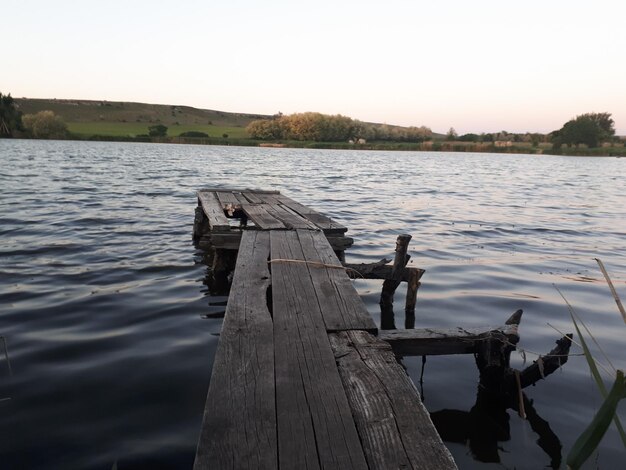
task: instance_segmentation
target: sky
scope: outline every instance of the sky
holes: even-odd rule
[[[223,111],[268,114],[314,111],[330,114],[340,114],[365,121],[411,126],[425,126],[442,133],[453,127],[459,134],[489,132],[548,132],[560,128],[567,120],[587,112],[612,112],[618,135],[626,135],[626,0],[474,1],[335,0],[298,1],[264,0],[179,1],[141,0],[2,0],[0,11],[4,41],[0,61],[0,92],[16,97],[129,101],[190,106]]]

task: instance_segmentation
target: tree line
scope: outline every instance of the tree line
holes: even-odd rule
[[[0,137],[12,137],[16,131],[23,131],[22,117],[22,113],[16,108],[14,100],[9,93],[7,96],[0,93]]]
[[[0,137],[24,137],[50,139],[61,139],[66,138],[69,134],[67,125],[62,118],[51,111],[46,110],[33,114],[28,114],[24,115],[17,108],[14,100],[9,93],[7,96],[0,93]]]
[[[268,119],[253,120],[246,129],[251,138],[261,140],[286,140],[324,142],[348,142],[359,143],[370,141],[419,143],[433,139],[433,132],[427,127],[405,127],[367,123],[340,115],[329,115],[313,112],[285,115],[279,113]],[[466,134],[459,136],[452,127],[446,135],[446,140],[451,141],[490,143],[501,141],[520,142],[532,142],[535,147],[541,142],[551,142],[555,150],[559,150],[563,145],[574,146],[584,145],[590,148],[595,148],[605,142],[617,143],[621,140],[615,136],[614,120],[609,112],[582,114],[566,122],[563,127],[546,135],[537,133],[515,134],[504,131],[485,134]],[[50,111],[43,111],[33,114],[22,115],[10,94],[6,95],[0,94],[0,137],[19,137],[63,139],[69,136],[68,127],[61,117]],[[149,126],[146,138],[165,137],[168,129],[163,124]],[[189,131],[189,137],[208,137],[205,133]],[[223,134],[223,138],[228,138],[228,134]]]
[[[307,112],[288,115],[278,114],[269,119],[253,120],[246,129],[251,138],[262,140],[288,140],[326,142],[340,142],[351,141],[356,142],[372,140],[377,141],[420,142],[432,139],[432,131],[426,127],[407,127],[391,126],[384,124],[371,124],[340,115],[329,115],[313,112]]]
[[[560,149],[563,144],[569,147],[573,145],[577,146],[583,144],[590,148],[598,147],[602,142],[612,141],[615,134],[614,121],[609,113],[588,113],[580,115],[564,124],[561,129],[554,131],[550,134],[551,140],[555,149]]]

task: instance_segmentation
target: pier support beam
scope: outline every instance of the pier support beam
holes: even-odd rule
[[[395,329],[395,324],[393,308],[393,298],[396,290],[402,281],[406,266],[411,256],[407,254],[408,246],[412,236],[407,234],[397,236],[395,255],[390,275],[383,283],[380,300],[381,316],[381,329]],[[414,324],[415,301],[419,284],[420,283],[415,281],[408,283],[407,298],[407,305],[409,324]],[[412,274],[408,280],[415,277]],[[408,328],[411,327],[404,325]]]

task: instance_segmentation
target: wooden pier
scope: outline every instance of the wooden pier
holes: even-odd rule
[[[477,404],[469,413],[488,410],[486,422],[494,422],[490,413],[503,416],[508,408],[520,412],[540,436],[539,444],[559,467],[561,444],[521,390],[542,380],[567,362],[572,335],[557,340],[557,347],[522,371],[510,368],[509,359],[519,340],[518,328],[523,312],[518,309],[502,326],[478,328],[414,329],[417,290],[424,270],[407,266],[410,235],[398,235],[393,263],[386,259],[370,264],[345,264],[344,251],[354,242],[344,234],[348,229],[330,218],[275,191],[208,189],[199,191],[193,238],[199,246],[212,249],[212,275],[228,279],[230,292],[212,372],[194,469],[453,469],[457,467],[431,420],[454,423],[452,433],[441,427],[448,440],[458,439],[457,428],[446,409],[429,415],[415,387],[398,360],[407,355],[474,354],[480,375]],[[375,325],[349,278],[384,279],[381,295],[381,332]],[[393,295],[400,283],[406,282],[405,330],[394,330]],[[478,446],[487,444],[490,461],[498,461],[498,440],[475,439],[465,436],[473,455],[479,455]],[[468,415],[462,411],[453,410],[456,417]]]
[[[440,469],[456,469],[454,461],[436,431],[415,387],[396,358],[390,344],[377,338],[378,330],[353,286],[342,263],[343,252],[353,241],[345,236],[346,228],[331,219],[276,192],[216,189],[199,191],[194,236],[199,245],[211,246],[216,250],[238,250],[229,300],[213,368],[195,463],[195,469]],[[406,274],[403,265],[392,274],[398,282],[416,277]]]
[[[194,228],[194,238],[200,245],[225,250],[238,250],[243,232],[248,229],[271,230],[291,230],[296,229],[322,231],[335,252],[340,255],[353,244],[353,240],[345,235],[347,228],[326,216],[283,195],[277,191],[205,189],[198,192],[198,206]]]

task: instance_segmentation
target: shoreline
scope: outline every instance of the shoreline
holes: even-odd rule
[[[94,135],[89,137],[77,135],[73,135],[63,139],[36,139],[20,137],[11,140],[46,140],[100,142],[152,143],[163,144],[235,146],[245,147],[311,149],[330,150],[410,151],[415,152],[483,153],[506,154],[542,155],[577,157],[610,157],[617,158],[626,157],[626,147],[570,148],[564,148],[556,150],[549,148],[521,146],[522,145],[498,146],[491,144],[480,144],[451,141],[429,141],[421,143],[395,142],[374,142],[358,144],[345,142],[287,141],[261,141],[253,139],[235,138],[205,137],[199,138],[174,136],[157,138],[143,137]]]

